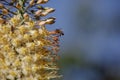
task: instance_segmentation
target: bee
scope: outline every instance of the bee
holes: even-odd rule
[[[57,35],[59,38],[59,36],[63,36],[64,34],[62,30],[58,29],[57,29],[53,31],[50,31],[49,34],[53,35]]]
[[[62,30],[61,29],[57,29],[54,31],[60,35],[58,36],[63,36],[64,34]]]

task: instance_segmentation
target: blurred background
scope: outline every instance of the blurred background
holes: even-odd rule
[[[57,10],[52,14],[48,16],[53,16],[57,18],[56,23],[51,27],[47,27],[51,29],[59,28],[63,30],[65,34],[65,35],[61,37],[61,49],[59,53],[60,57],[61,57],[59,61],[60,69],[61,67],[60,72],[63,76],[63,80],[120,80],[120,0],[52,0],[47,4],[45,6],[53,7]]]

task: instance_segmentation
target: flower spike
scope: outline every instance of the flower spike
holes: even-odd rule
[[[63,31],[61,31],[60,29],[52,30],[54,31],[49,31],[46,27],[46,25],[50,25],[54,23],[56,18],[52,17],[46,18],[48,19],[40,18],[46,16],[55,11],[55,9],[47,7],[45,7],[41,6],[49,1],[50,0],[0,0],[0,80],[49,80],[56,79],[56,80],[61,77],[58,73],[59,69],[56,62],[57,62],[59,56],[55,53],[58,53],[59,49],[59,46],[60,36],[64,35]]]

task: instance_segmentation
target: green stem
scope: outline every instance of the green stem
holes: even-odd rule
[[[18,10],[18,12],[21,16],[21,19],[23,19],[24,9],[24,0],[19,0],[19,4],[21,5],[21,9]]]

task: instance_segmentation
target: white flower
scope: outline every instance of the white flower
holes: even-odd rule
[[[28,47],[28,49],[33,50],[35,49],[35,43],[33,42],[29,43],[26,43],[26,47]]]
[[[40,28],[39,31],[40,34],[43,34],[44,31]]]
[[[12,40],[12,45],[16,47],[19,47],[21,44],[21,40],[17,38]]]
[[[35,72],[37,72],[40,68],[38,66],[34,65],[32,67],[32,71]]]
[[[28,53],[28,49],[24,47],[20,47],[22,48],[17,48],[16,50],[19,54],[24,55]]]
[[[34,39],[38,37],[39,36],[39,32],[36,30],[31,30],[30,33],[32,37],[32,39]]]
[[[31,39],[30,35],[28,34],[24,34],[24,36],[23,37],[25,41],[30,41]]]

